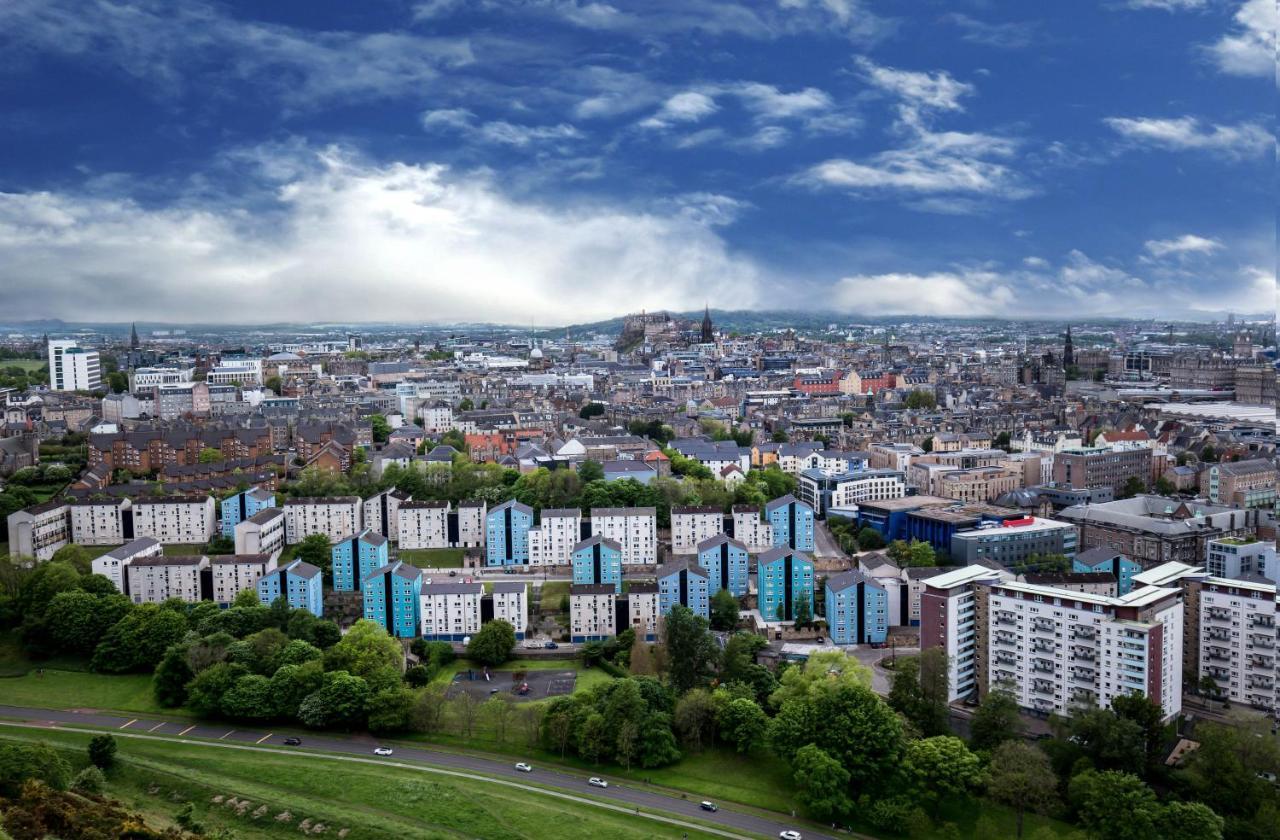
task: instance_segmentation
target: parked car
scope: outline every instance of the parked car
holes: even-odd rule
[[[379,746],[373,750],[373,754],[380,756],[389,756],[393,755],[393,750],[387,747]]]
[[[521,762],[514,765],[516,770],[522,772],[529,773],[533,770],[532,766],[523,762]]]
[[[589,785],[602,788],[607,788],[609,783],[605,780],[598,777],[591,777],[589,780]]]
[[[286,737],[283,742],[284,745],[293,746],[298,746],[302,744],[301,739],[297,737]]]
[[[718,806],[710,801],[702,801],[700,804],[700,808],[705,811],[712,812],[718,812]]]
[[[779,835],[780,840],[802,840],[802,836],[799,831],[791,830],[783,830]]]
[[[456,570],[452,570],[448,573],[449,577],[455,577],[458,575],[457,574]]]
[[[545,649],[558,649],[558,644],[552,641],[547,641],[544,646]]]

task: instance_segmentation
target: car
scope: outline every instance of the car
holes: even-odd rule
[[[589,785],[602,788],[607,788],[609,783],[605,780],[598,777],[591,777],[589,780]]]
[[[817,645],[825,645],[828,643],[826,637],[819,636],[817,640]]]
[[[496,687],[490,689],[489,693],[492,695],[499,693],[501,689]]]
[[[705,811],[712,812],[718,812],[718,806],[710,801],[702,801],[700,804],[700,808]]]
[[[293,746],[298,746],[302,744],[301,739],[297,737],[286,737],[283,742],[284,745]]]
[[[544,646],[545,649],[558,649],[558,644],[552,641],[547,641]]]
[[[799,831],[791,830],[784,830],[779,833],[780,840],[802,840],[802,836]]]
[[[533,770],[532,766],[523,762],[521,762],[514,765],[516,770],[522,772],[529,773]]]
[[[458,575],[457,574],[456,570],[451,570],[448,575],[450,577],[455,577]]]
[[[381,746],[374,749],[373,752],[375,755],[382,756],[389,756],[393,755],[393,750],[390,748]]]

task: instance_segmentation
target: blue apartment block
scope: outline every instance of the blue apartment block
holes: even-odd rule
[[[812,507],[794,496],[789,494],[765,504],[765,517],[772,527],[774,547],[790,548],[799,551],[814,551],[814,526],[815,514]]]
[[[594,535],[576,544],[572,551],[573,585],[612,585],[616,594],[621,591],[622,568],[622,552],[621,545],[613,540]]]
[[[1142,567],[1136,562],[1106,546],[1089,549],[1076,555],[1073,561],[1072,572],[1093,573],[1111,573],[1117,580],[1117,596],[1124,596],[1133,590],[1133,578],[1142,571]]]
[[[676,605],[685,606],[695,614],[709,620],[709,605],[710,599],[708,573],[690,560],[686,559],[667,564],[657,569],[657,577],[659,600],[659,613],[667,616]]]
[[[322,577],[320,569],[301,560],[294,560],[286,565],[267,572],[258,579],[256,587],[260,603],[267,607],[283,596],[291,608],[307,610],[317,617],[323,617],[323,604]]]
[[[749,556],[746,546],[741,542],[724,534],[719,534],[700,543],[697,547],[698,565],[706,570],[709,582],[709,597],[714,595],[722,589],[727,589],[736,597],[743,597],[748,593],[749,579]]]
[[[393,636],[399,638],[415,638],[420,632],[420,595],[424,576],[420,569],[399,561],[379,568],[364,578],[362,584],[363,618],[380,623]]]
[[[530,562],[528,533],[534,524],[534,514],[531,507],[512,500],[498,506],[489,511],[486,517],[486,566],[526,565]]]
[[[333,587],[335,591],[358,591],[361,587],[362,581],[370,574],[388,564],[388,540],[383,536],[367,528],[356,534],[345,538],[332,545],[331,552]]]
[[[886,641],[888,629],[888,596],[886,590],[857,569],[827,578],[825,590],[825,602],[826,618],[832,643],[838,645],[878,644]]]
[[[222,500],[220,511],[220,534],[227,538],[234,538],[234,529],[236,525],[263,510],[276,507],[276,497],[272,492],[258,487],[254,487]]]
[[[806,599],[812,616],[814,603],[814,577],[813,564],[808,556],[800,552],[780,547],[761,554],[758,559],[758,579],[757,584],[759,609],[764,620],[769,622],[794,620],[796,604]]]

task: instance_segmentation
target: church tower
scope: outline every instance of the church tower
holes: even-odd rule
[[[1068,324],[1064,343],[1063,354],[1063,368],[1068,368],[1075,364],[1074,350],[1070,324]]]
[[[706,344],[714,343],[713,326],[709,311],[709,304],[704,310],[704,316],[701,326],[701,343]]]

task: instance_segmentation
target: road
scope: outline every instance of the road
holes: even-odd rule
[[[849,559],[847,555],[841,550],[836,540],[828,528],[825,522],[817,521],[814,529],[815,543],[814,557],[825,559]]]
[[[392,742],[395,755],[385,758],[372,755],[372,748],[381,742],[368,735],[302,734],[303,746],[288,749],[298,755],[333,753],[346,756],[359,756],[362,761],[412,767],[431,767],[476,774],[480,779],[501,779],[535,793],[547,793],[546,788],[570,792],[575,800],[607,807],[622,805],[638,809],[637,815],[695,830],[706,830],[707,824],[719,827],[721,836],[740,837],[747,835],[776,837],[783,829],[800,829],[805,838],[832,838],[809,827],[722,805],[716,813],[702,811],[695,793],[685,800],[631,781],[621,782],[610,779],[607,790],[588,786],[589,773],[536,767],[531,775],[514,770],[513,762]],[[217,747],[280,749],[287,735],[259,729],[240,729],[225,725],[156,718],[133,718],[119,714],[88,709],[56,710],[0,705],[0,717],[34,726],[52,728],[84,726],[112,730],[125,735]],[[697,823],[682,820],[693,818]]]

